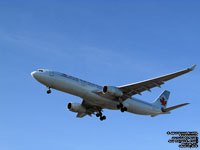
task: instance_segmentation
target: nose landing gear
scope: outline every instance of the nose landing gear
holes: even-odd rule
[[[50,94],[51,92],[50,87],[48,87],[47,94]]]

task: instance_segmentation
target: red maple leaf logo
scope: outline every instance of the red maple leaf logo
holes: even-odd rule
[[[160,100],[161,104],[161,105],[166,106],[167,102],[164,98],[163,96]]]

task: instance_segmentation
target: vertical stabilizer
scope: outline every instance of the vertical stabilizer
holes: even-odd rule
[[[161,108],[166,108],[170,93],[170,92],[166,90],[152,103],[155,105]]]

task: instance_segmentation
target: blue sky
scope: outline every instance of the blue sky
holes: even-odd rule
[[[52,150],[78,150],[83,149],[108,150],[112,149],[119,150],[123,149],[152,150],[178,150],[178,144],[171,144],[167,142],[170,137],[165,132],[170,131],[200,131],[199,107],[200,103],[199,94],[200,73],[199,68],[200,44],[200,2],[187,0],[175,1],[98,1],[64,1],[60,0],[54,1],[39,1],[0,1],[0,54],[1,82],[0,107],[0,150],[41,150],[45,149]],[[76,119],[75,114],[66,109],[67,102],[81,102],[81,99],[55,90],[50,95],[46,95],[46,88],[37,82],[31,77],[30,72],[39,68],[46,68],[66,73],[79,78],[101,85],[112,85],[116,86],[139,81],[191,67],[194,63],[198,66],[193,72],[172,80],[163,85],[162,89],[158,88],[153,89],[151,93],[145,91],[142,96],[135,97],[151,102],[165,89],[171,91],[170,99],[167,106],[188,102],[192,104],[173,111],[171,115],[163,115],[152,118],[148,116],[143,116],[115,111],[105,110],[104,112],[107,117],[106,121],[101,122],[95,116]]]

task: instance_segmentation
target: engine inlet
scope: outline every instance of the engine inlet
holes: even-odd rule
[[[108,88],[109,87],[105,86],[103,88],[103,93],[106,93]]]
[[[72,105],[72,103],[68,103],[67,108],[70,109],[71,109]]]

